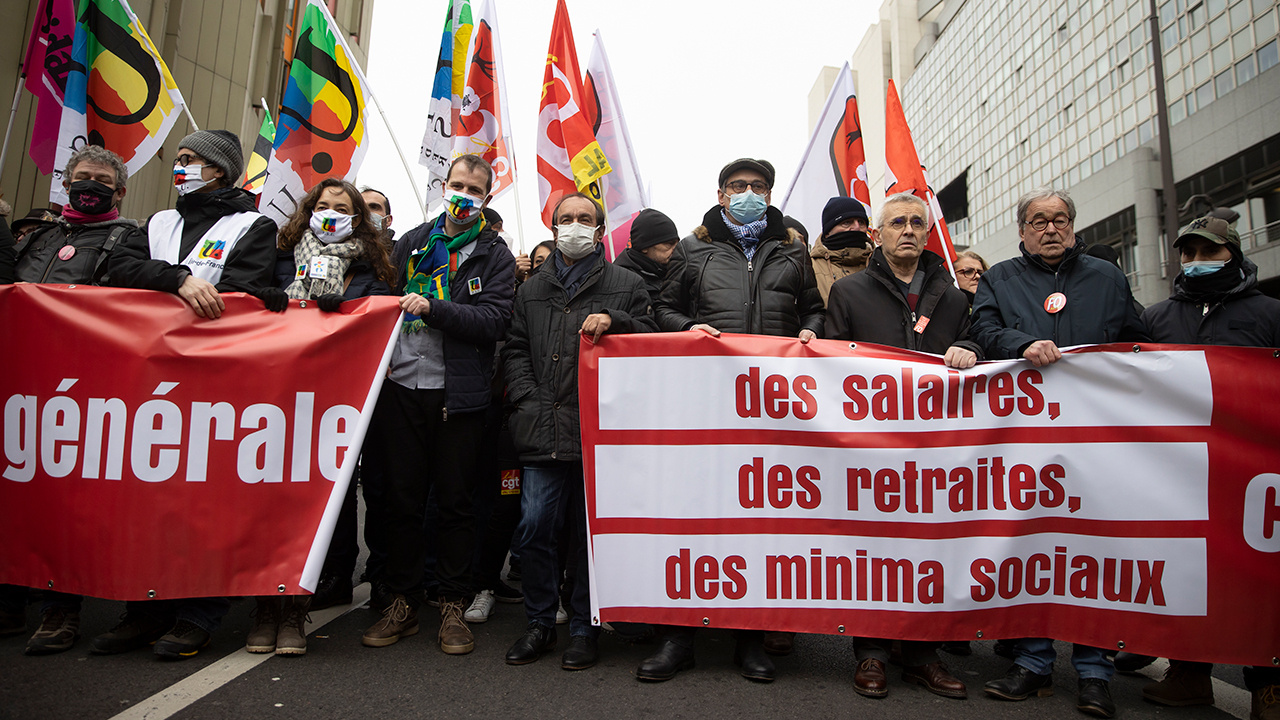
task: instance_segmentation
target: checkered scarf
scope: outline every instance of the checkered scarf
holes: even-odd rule
[[[730,220],[725,210],[721,209],[721,215],[725,225],[730,233],[742,248],[748,260],[752,260],[760,240],[760,236],[765,230],[767,226],[767,215],[759,220],[741,225],[736,224]]]
[[[289,298],[303,300],[316,298],[326,294],[340,294],[344,293],[345,277],[351,263],[363,254],[362,243],[357,240],[328,244],[320,242],[308,228],[294,250],[294,264],[300,275],[284,290]],[[325,278],[312,278],[309,271],[311,261],[314,256],[329,257]]]

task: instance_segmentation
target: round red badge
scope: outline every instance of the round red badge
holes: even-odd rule
[[[64,261],[70,260],[76,254],[76,248],[70,245],[66,245],[61,248],[58,253],[59,258]]]
[[[1067,300],[1065,295],[1059,292],[1055,292],[1047,297],[1044,303],[1044,307],[1045,311],[1051,314],[1055,314],[1059,312],[1065,307]]]

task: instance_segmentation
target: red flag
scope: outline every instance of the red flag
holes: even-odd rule
[[[911,193],[924,200],[929,209],[930,225],[926,249],[944,258],[948,265],[948,270],[954,273],[953,266],[956,256],[935,192],[929,183],[926,169],[920,162],[894,83],[889,80],[886,103],[886,126],[885,155],[886,163],[885,196],[903,192]]]
[[[36,97],[37,109],[29,153],[41,173],[50,174],[54,167],[57,143],[68,74],[72,66],[71,54],[75,32],[75,15],[72,0],[42,0],[37,10],[23,63],[24,87]]]
[[[570,22],[564,0],[558,0],[552,30],[543,82],[539,116],[538,153],[538,180],[544,225],[552,226],[551,214],[560,197],[576,191],[584,191],[612,169],[594,136],[590,122],[583,110],[583,87]]]

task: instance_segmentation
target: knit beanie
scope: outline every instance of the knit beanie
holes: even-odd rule
[[[835,226],[847,220],[859,218],[865,222],[870,222],[866,209],[859,200],[849,197],[833,197],[827,203],[822,212],[822,232],[824,236],[830,233]]]
[[[641,211],[632,222],[630,233],[630,246],[639,251],[665,242],[678,241],[679,237],[675,224],[670,218],[656,209],[648,208]]]
[[[226,184],[234,186],[239,182],[244,170],[243,152],[238,136],[230,131],[222,130],[199,130],[188,135],[181,140],[178,146],[190,149],[224,171]]]

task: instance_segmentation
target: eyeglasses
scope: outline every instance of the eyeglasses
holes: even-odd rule
[[[732,194],[738,194],[746,191],[749,187],[755,194],[762,195],[769,191],[768,185],[762,181],[754,181],[749,183],[743,180],[736,180],[726,183],[725,188]]]
[[[964,268],[956,271],[957,275],[965,278],[980,277],[983,275],[983,271],[978,268]]]
[[[1043,217],[1038,217],[1030,221],[1025,221],[1024,225],[1032,227],[1035,231],[1040,232],[1045,230],[1051,222],[1059,230],[1064,230],[1073,222],[1070,218],[1064,215],[1060,215],[1050,220]]]
[[[903,230],[909,222],[911,228],[918,231],[925,229],[925,223],[922,217],[918,216],[912,216],[909,218],[903,216],[892,219],[886,222],[886,226],[898,231]]]
[[[185,154],[180,155],[175,158],[175,164],[183,167],[191,165],[195,161],[198,156],[193,156],[192,154]]]

